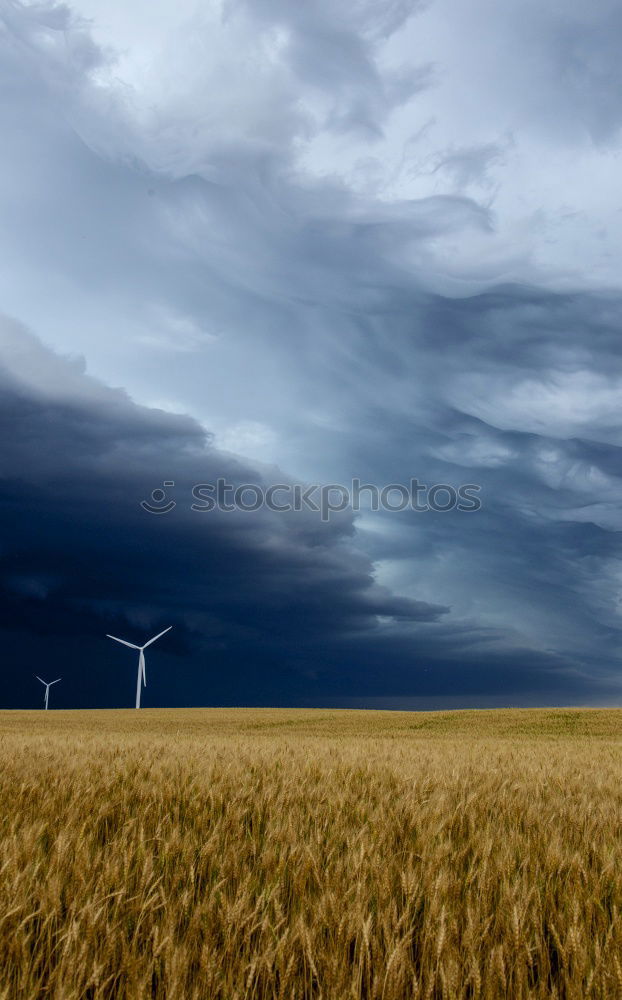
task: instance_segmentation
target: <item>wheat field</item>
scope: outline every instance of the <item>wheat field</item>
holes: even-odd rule
[[[622,711],[592,709],[475,711],[430,713],[268,709],[189,709],[185,710],[0,712],[0,1000],[144,998],[223,1000],[462,998],[622,998]]]

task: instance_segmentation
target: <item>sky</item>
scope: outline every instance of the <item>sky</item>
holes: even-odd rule
[[[3,431],[0,442],[0,633],[5,667],[0,707],[37,707],[44,695],[34,675],[64,678],[50,693],[51,707],[132,707],[137,655],[105,637],[107,633],[140,643],[171,624],[173,629],[148,651],[143,705],[284,705],[401,708],[622,703],[621,429],[622,205],[619,194],[622,112],[622,8],[612,0],[342,0],[175,0],[76,0],[70,3],[0,1],[0,403]],[[256,490],[342,486],[343,509],[226,509],[197,501],[192,489],[219,481]],[[377,509],[352,503],[352,481],[393,489],[392,508],[415,480],[426,487],[475,488],[478,504],[442,510],[447,490],[426,509]]]

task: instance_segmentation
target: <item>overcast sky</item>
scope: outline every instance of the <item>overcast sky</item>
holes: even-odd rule
[[[7,675],[1,698],[8,707],[35,705],[42,695],[32,673],[64,675],[49,698],[60,707],[133,704],[134,654],[104,638],[109,631],[135,642],[174,625],[150,655],[145,704],[283,704],[385,706],[612,704],[622,701],[621,624],[622,201],[620,197],[622,102],[622,7],[613,0],[382,0],[200,0],[81,0],[68,4],[0,2],[0,406],[2,410],[0,627]],[[341,511],[325,521],[314,511],[192,511],[192,486],[221,478],[236,484],[408,483],[478,485],[479,511]],[[155,516],[139,506],[166,480],[175,509]]]

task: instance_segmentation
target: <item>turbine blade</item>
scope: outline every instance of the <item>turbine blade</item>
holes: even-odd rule
[[[46,682],[41,679],[38,675],[35,675],[36,679],[38,679],[42,684],[46,685]]]
[[[105,636],[134,649],[140,649],[140,647],[127,641],[108,634]]]
[[[167,632],[173,628],[170,626],[164,630],[160,633],[152,638],[142,646],[143,649],[150,645],[158,639]]]
[[[50,686],[62,680],[62,678],[57,678],[57,679],[51,682],[50,681]]]
[[[139,658],[140,660],[140,667],[142,674],[142,678],[144,686],[146,686],[146,680],[145,659],[144,654],[141,649]]]

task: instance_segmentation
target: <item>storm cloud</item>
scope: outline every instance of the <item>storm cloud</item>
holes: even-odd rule
[[[344,703],[511,704],[614,701],[619,698],[620,564],[620,217],[616,201],[620,125],[616,49],[622,27],[615,4],[433,3],[248,2],[160,5],[82,0],[68,6],[1,0],[0,121],[6,153],[0,166],[0,281],[3,438],[2,640],[10,651],[12,704],[29,704],[32,666],[45,658],[71,673],[67,704],[123,704],[124,653],[106,648],[105,632],[132,636],[173,623],[149,697],[156,703]],[[190,511],[191,486],[221,476],[235,483],[420,483],[480,486],[480,511],[342,511],[325,524],[312,513]],[[165,481],[175,481],[176,508],[165,516],[148,515],[139,503]]]

